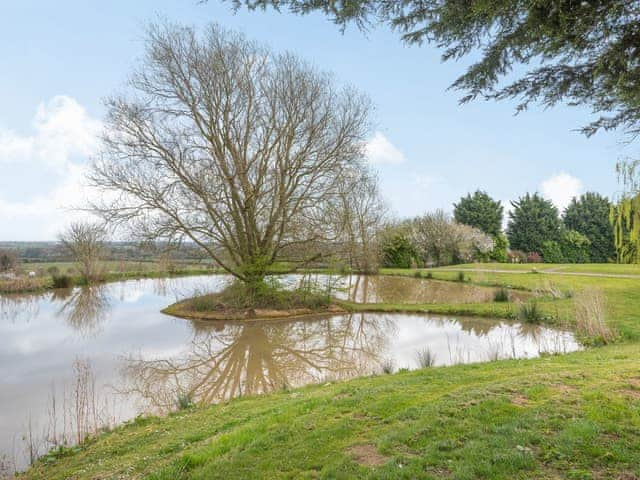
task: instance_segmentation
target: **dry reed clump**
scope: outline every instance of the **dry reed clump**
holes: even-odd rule
[[[569,298],[573,296],[573,292],[566,291],[562,291],[558,286],[549,280],[545,280],[538,285],[534,290],[534,293],[539,296],[543,296],[547,295],[555,299]]]
[[[3,279],[0,280],[0,292],[5,293],[17,293],[42,290],[47,287],[47,282],[45,278],[41,277],[15,277],[17,278]]]
[[[436,361],[435,353],[428,348],[421,349],[416,352],[416,356],[419,368],[426,368],[431,367],[435,365],[435,359]]]
[[[574,311],[576,326],[576,331],[590,343],[595,344],[605,344],[609,343],[615,338],[615,334],[609,327],[606,322],[606,300],[604,294],[601,290],[594,288],[588,288],[576,293],[574,297]]]

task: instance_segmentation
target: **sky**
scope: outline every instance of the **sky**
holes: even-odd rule
[[[232,11],[230,4],[215,0],[203,4],[197,0],[71,0],[47,1],[23,0],[5,3],[0,10],[0,240],[53,240],[69,220],[83,214],[73,210],[95,194],[86,185],[86,168],[99,146],[97,137],[102,127],[104,98],[120,90],[144,51],[144,26],[158,17],[200,27],[214,21],[280,51],[291,51],[321,69],[333,72],[338,83],[350,84],[370,96],[375,106],[374,128],[366,148],[369,161],[379,175],[382,193],[394,213],[404,218],[440,208],[451,212],[452,204],[468,192],[483,189],[506,206],[526,192],[540,192],[562,210],[574,195],[593,190],[612,197],[618,190],[614,164],[631,153],[621,133],[600,133],[588,139],[576,130],[592,119],[587,109],[563,106],[551,109],[533,108],[516,116],[514,102],[476,102],[459,106],[460,93],[446,89],[463,71],[468,61],[441,63],[439,50],[430,46],[406,46],[397,33],[381,26],[364,33],[351,26],[344,33],[323,15],[295,16],[288,13]]]

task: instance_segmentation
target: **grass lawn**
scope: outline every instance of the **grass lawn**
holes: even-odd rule
[[[262,478],[501,479],[639,479],[640,471],[640,280],[627,278],[465,271],[467,281],[484,285],[503,285],[530,290],[552,289],[570,293],[586,288],[602,288],[608,303],[608,322],[620,333],[618,343],[567,355],[434,368],[364,378],[233,400],[224,404],[183,410],[164,418],[143,418],[92,439],[81,446],[45,456],[23,476],[28,479],[145,479],[149,480]],[[417,305],[374,305],[369,308],[425,311],[452,306]],[[546,300],[547,307],[571,317],[572,299]],[[455,280],[458,269],[430,269],[435,278]],[[416,275],[414,271],[386,270],[385,274]],[[504,305],[485,305],[481,308],[510,308]],[[463,305],[472,310],[481,306]],[[615,266],[606,266],[615,274]]]
[[[589,273],[619,275],[636,275],[640,276],[640,264],[612,264],[608,263],[590,264],[547,264],[543,263],[535,264],[507,264],[485,263],[478,263],[476,264],[471,264],[446,267],[444,269],[448,270],[465,269],[509,270],[516,271],[530,272],[535,268],[538,272],[577,273]]]

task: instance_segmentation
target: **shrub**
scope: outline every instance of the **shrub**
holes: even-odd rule
[[[551,263],[555,264],[564,263],[565,261],[560,244],[556,241],[550,240],[543,243],[543,246],[541,254],[545,263]]]
[[[540,254],[536,252],[529,252],[527,255],[527,263],[542,263],[542,258]]]
[[[391,268],[410,268],[413,261],[416,255],[415,249],[410,239],[402,231],[395,231],[384,234],[381,243],[381,254],[383,266]]]
[[[569,263],[588,263],[590,260],[590,248],[591,242],[585,235],[573,230],[568,230],[563,233],[561,240],[561,247],[564,260]]]
[[[526,263],[527,261],[527,255],[526,253],[519,250],[509,250],[507,253],[507,257],[509,262],[512,263]]]
[[[503,287],[500,288],[494,292],[494,302],[509,302],[510,298],[510,293],[508,289]]]
[[[47,273],[53,277],[54,276],[58,275],[60,272],[58,267],[56,266],[52,266],[47,269]]]
[[[420,271],[418,270],[417,269],[414,273],[414,277],[417,278],[422,278],[422,275]]]
[[[0,272],[4,272],[12,270],[16,267],[17,263],[17,258],[15,254],[11,251],[7,250],[0,250]]]
[[[464,272],[460,271],[457,274],[456,280],[459,282],[465,282],[466,280],[466,278]]]
[[[427,272],[426,276],[425,278],[429,279],[433,279],[433,273],[431,272]]]
[[[70,288],[74,286],[74,281],[72,277],[68,275],[53,275],[52,278],[53,288]]]
[[[494,238],[494,245],[493,249],[489,254],[489,259],[495,262],[504,263],[509,260],[508,255],[508,240],[506,236],[502,233],[498,233]]]

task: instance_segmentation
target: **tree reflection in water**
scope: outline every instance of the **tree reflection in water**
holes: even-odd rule
[[[39,306],[43,295],[41,294],[0,294],[0,320],[14,323],[20,321],[24,321],[28,322],[37,316],[40,310]]]
[[[490,287],[485,287],[457,282],[409,278],[411,277],[376,275],[371,276],[357,275],[346,277],[345,282],[347,287],[349,300],[360,303],[484,303],[493,301],[495,289]],[[511,295],[512,301],[520,301],[528,298],[532,295],[528,292],[512,291]]]
[[[84,335],[97,333],[109,313],[111,305],[106,287],[102,285],[94,285],[68,290],[55,290],[54,295],[63,300],[63,305],[58,309],[57,315],[63,317],[71,328]]]
[[[122,371],[128,392],[138,394],[151,409],[163,411],[173,409],[179,395],[187,396],[196,402],[207,404],[235,397],[268,392],[285,387],[329,380],[335,380],[368,374],[379,370],[381,355],[385,350],[389,335],[394,335],[395,323],[386,316],[372,316],[364,314],[353,314],[301,321],[234,323],[212,325],[194,324],[193,338],[188,348],[178,357],[156,359],[128,358]]]

